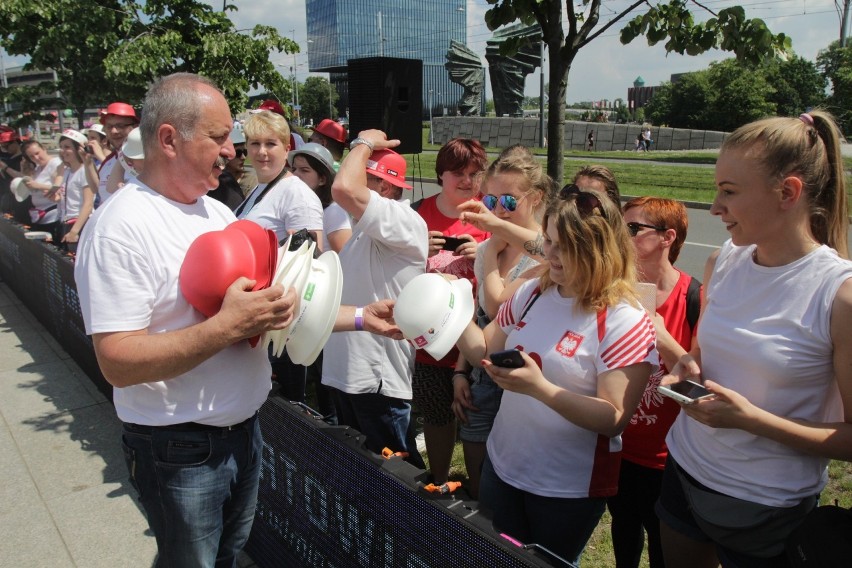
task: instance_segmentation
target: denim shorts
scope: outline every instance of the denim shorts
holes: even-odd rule
[[[462,423],[460,427],[460,439],[467,442],[485,443],[492,428],[502,397],[503,391],[482,368],[475,368],[471,374],[471,383],[470,387],[473,406],[478,409],[477,411],[467,410],[468,423]]]

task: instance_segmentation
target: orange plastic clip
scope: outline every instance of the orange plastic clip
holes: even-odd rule
[[[408,452],[399,451],[394,453],[390,448],[385,447],[382,451],[382,456],[386,459],[390,459],[393,457],[399,457],[403,459],[407,458],[409,456]]]
[[[434,485],[436,484],[431,483],[423,487],[427,492],[442,494],[452,493],[462,485],[461,482],[449,481],[439,486]]]

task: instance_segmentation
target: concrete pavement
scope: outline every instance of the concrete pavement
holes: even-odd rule
[[[88,568],[151,567],[156,557],[156,544],[127,477],[120,441],[120,425],[111,402],[99,392],[85,374],[23,305],[9,288],[0,281],[0,457],[0,567],[45,568],[83,567]],[[245,555],[240,561],[241,568],[254,565]]]

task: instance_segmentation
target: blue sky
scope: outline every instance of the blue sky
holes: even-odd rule
[[[582,50],[575,60],[569,77],[568,102],[626,97],[627,90],[637,76],[642,76],[648,86],[668,80],[671,74],[704,69],[710,62],[727,58],[727,53],[715,51],[694,58],[672,54],[667,56],[661,43],[651,48],[642,37],[624,47],[618,39],[618,33],[623,24],[619,23]],[[839,37],[840,19],[833,0],[703,0],[701,4],[716,11],[737,4],[744,6],[748,17],[763,19],[774,32],[782,32],[792,37],[795,52],[809,60],[815,60],[817,53]],[[295,39],[303,51],[296,58],[299,81],[303,81],[308,74],[305,11],[305,0],[228,0],[239,9],[229,14],[239,29],[248,29],[259,23],[276,26],[281,34]],[[484,24],[484,14],[488,7],[486,0],[458,0],[467,5],[469,47],[484,57],[485,42],[493,35]],[[606,22],[630,3],[625,0],[605,0],[602,6],[600,22]],[[537,71],[527,77],[526,95],[538,96],[539,79]],[[272,61],[288,66],[293,64],[293,55],[273,54]],[[6,67],[24,64],[26,58],[14,58],[4,55]],[[221,2],[217,0],[210,4],[221,10]],[[703,19],[702,12],[697,8],[696,16]]]

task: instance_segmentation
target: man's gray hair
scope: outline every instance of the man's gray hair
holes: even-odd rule
[[[162,124],[169,124],[174,127],[183,140],[188,140],[193,137],[204,106],[201,100],[201,95],[196,87],[200,85],[206,85],[220,92],[218,86],[208,78],[189,73],[176,73],[159,79],[149,88],[145,99],[140,127],[145,154],[151,156],[156,143],[157,131]]]

